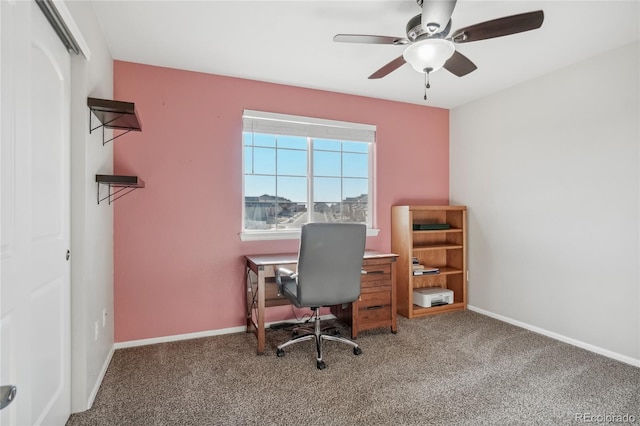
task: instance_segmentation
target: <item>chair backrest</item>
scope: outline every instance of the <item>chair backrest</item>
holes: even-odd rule
[[[365,224],[339,223],[307,223],[302,226],[298,262],[298,285],[297,294],[299,304],[303,306],[318,307],[352,302],[360,296],[360,287],[361,271],[366,240],[366,228]]]

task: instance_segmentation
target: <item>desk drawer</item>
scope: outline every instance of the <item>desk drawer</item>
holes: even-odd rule
[[[360,308],[358,313],[359,317],[360,325],[361,329],[368,329],[367,324],[376,324],[376,327],[379,323],[384,322],[383,326],[388,325],[387,322],[391,320],[391,312],[390,305],[377,305],[369,307]]]
[[[380,291],[377,292],[361,294],[358,304],[358,317],[361,328],[365,329],[367,324],[378,323],[391,320],[391,291]]]
[[[388,262],[384,264],[367,264],[363,265],[363,269],[368,273],[361,276],[361,288],[380,287],[391,287],[391,266]]]
[[[377,305],[391,305],[391,291],[376,291],[378,292],[366,293],[361,293],[358,304],[360,308],[365,307],[369,307]]]
[[[358,303],[358,315],[360,324],[363,328],[370,323],[377,323],[391,320],[391,291],[381,291],[372,293],[362,294]]]

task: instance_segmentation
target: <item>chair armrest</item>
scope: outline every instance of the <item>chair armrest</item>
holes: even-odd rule
[[[276,268],[275,273],[275,277],[278,288],[279,293],[282,293],[283,280],[282,279],[284,276],[285,280],[294,280],[297,278],[298,274],[286,268],[280,267],[281,268]]]

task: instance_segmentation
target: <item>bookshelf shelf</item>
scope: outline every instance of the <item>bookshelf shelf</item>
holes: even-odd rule
[[[419,234],[426,233],[456,233],[463,232],[463,230],[458,228],[448,228],[450,229],[436,230],[413,230],[412,232]]]
[[[455,303],[448,305],[444,305],[427,308],[424,308],[418,305],[413,305],[413,309],[414,317],[424,316],[427,315],[431,315],[439,313],[449,312],[457,310],[464,310],[466,307],[466,305],[462,303]]]
[[[414,253],[415,252],[430,251],[437,250],[449,250],[460,249],[464,247],[460,244],[435,244],[433,245],[421,246],[417,246],[413,248]]]
[[[432,274],[414,275],[414,278],[428,277],[432,276],[452,274],[461,274],[464,272],[460,269],[454,268],[444,266],[446,267],[440,267],[439,270],[440,270],[438,274]]]

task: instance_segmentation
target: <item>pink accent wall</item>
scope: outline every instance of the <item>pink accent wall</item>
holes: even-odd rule
[[[142,132],[132,132],[114,141],[114,173],[137,175],[146,182],[146,188],[134,191],[114,203],[114,247],[115,341],[119,342],[245,326],[244,276],[243,255],[274,252],[296,252],[299,241],[240,242],[242,199],[242,111],[248,109],[365,123],[377,125],[376,160],[376,226],[381,230],[379,236],[368,238],[367,249],[390,251],[390,211],[392,205],[408,203],[447,203],[449,190],[449,111],[443,109],[235,78],[114,61],[114,99],[134,102],[142,123]],[[289,307],[269,309],[267,321],[289,318],[292,312]]]

